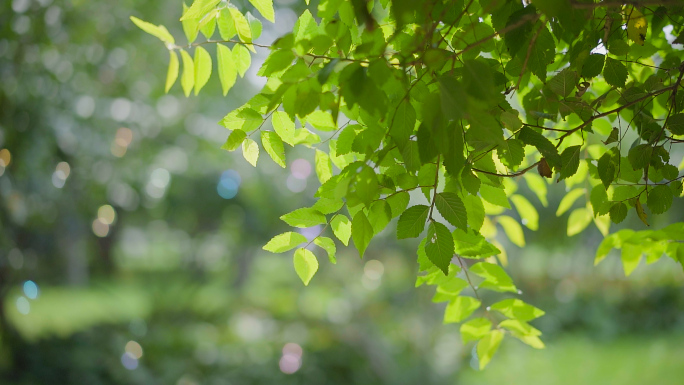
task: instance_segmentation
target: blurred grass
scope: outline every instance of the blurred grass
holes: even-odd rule
[[[566,336],[547,344],[547,348],[543,350],[535,350],[512,340],[507,340],[502,346],[502,350],[484,371],[464,370],[461,379],[463,384],[488,385],[486,384],[531,385],[539,384],[548,385],[602,384],[639,385],[649,384],[668,385],[681,385],[684,381],[684,333],[673,335],[657,335],[627,336],[608,342],[596,342],[582,335]]]
[[[64,338],[76,332],[101,324],[115,324],[147,317],[151,309],[151,305],[149,297],[145,292],[136,287],[120,285],[110,285],[88,288],[47,288],[42,290],[39,297],[35,300],[30,300],[30,311],[26,315],[19,313],[16,306],[7,306],[6,315],[8,319],[24,338],[31,340],[54,335]],[[18,292],[7,296],[13,304],[19,296]]]

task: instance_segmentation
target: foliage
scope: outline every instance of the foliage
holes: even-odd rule
[[[538,228],[539,216],[534,205],[516,191],[521,180],[546,204],[546,184],[563,182],[569,191],[556,211],[560,217],[581,199],[584,205],[569,212],[567,236],[579,234],[593,222],[604,235],[609,235],[610,222],[621,223],[632,210],[647,227],[652,215],[663,215],[682,194],[682,177],[671,156],[684,140],[684,105],[682,52],[684,11],[676,2],[631,2],[474,0],[442,1],[364,1],[320,0],[316,18],[306,9],[289,33],[267,46],[254,43],[263,29],[260,20],[218,0],[195,0],[180,19],[189,44],[179,47],[165,28],[133,19],[136,24],[165,43],[171,55],[166,90],[172,86],[180,72],[177,50],[182,60],[181,86],[185,94],[198,93],[209,81],[214,65],[205,45],[216,46],[219,79],[225,94],[235,83],[237,75],[244,76],[256,48],[270,48],[270,54],[257,73],[268,80],[260,93],[224,117],[221,124],[232,131],[224,148],[231,151],[241,147],[245,159],[256,167],[262,148],[275,163],[285,168],[288,147],[311,147],[320,184],[313,207],[300,208],[280,218],[297,228],[325,225],[318,238],[304,245],[291,231],[274,237],[265,250],[283,252],[295,248],[294,269],[306,285],[318,270],[318,262],[308,246],[316,243],[335,262],[335,242],[323,235],[327,228],[346,246],[350,237],[362,257],[372,239],[397,217],[397,239],[424,237],[418,248],[419,276],[416,283],[436,286],[435,302],[448,302],[444,322],[462,322],[479,310],[478,316],[463,324],[462,335],[465,341],[476,341],[480,368],[490,361],[506,333],[537,349],[543,347],[539,331],[528,323],[545,312],[514,297],[519,291],[505,270],[504,246],[492,240],[498,223],[514,246],[526,246],[522,224],[532,230]],[[607,237],[597,253],[597,263],[613,248],[621,248],[625,274],[631,273],[644,252],[651,263],[666,255],[684,264],[681,222],[662,230],[622,230]],[[249,0],[263,17],[274,22],[273,5],[268,1]],[[482,289],[502,293],[491,303],[481,300]],[[504,214],[511,199],[521,221]],[[195,42],[200,31],[208,40]],[[473,296],[461,293],[470,286]],[[217,30],[222,40],[211,40]]]

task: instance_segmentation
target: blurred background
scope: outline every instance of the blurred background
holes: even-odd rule
[[[215,122],[255,94],[263,83],[255,74],[266,53],[260,50],[249,72],[226,97],[222,98],[215,73],[200,97],[183,98],[178,84],[165,96],[163,90],[168,55],[162,44],[130,23],[129,15],[167,26],[179,41],[185,41],[179,23],[180,1],[4,0],[0,6],[0,342],[0,383],[5,384],[447,384],[681,384],[684,372],[684,281],[681,267],[668,258],[640,268],[626,280],[616,254],[594,269],[593,254],[602,237],[594,227],[570,239],[566,235],[567,214],[557,219],[554,212],[565,191],[563,184],[550,184],[547,208],[521,182],[521,190],[540,211],[540,231],[526,233],[528,247],[521,249],[500,238],[509,256],[509,271],[528,302],[548,312],[533,324],[543,331],[547,350],[537,351],[508,338],[484,373],[475,370],[472,345],[462,345],[457,325],[442,325],[444,305],[431,303],[432,287],[415,288],[416,242],[394,240],[393,224],[372,242],[363,261],[351,250],[341,249],[336,267],[322,257],[320,271],[306,289],[292,268],[291,253],[273,255],[260,249],[271,237],[288,229],[277,217],[311,202],[318,182],[312,170],[313,152],[290,151],[285,171],[263,156],[255,170],[240,156],[219,149],[229,133]],[[301,0],[275,0],[277,25],[265,24],[260,42],[268,43],[289,30],[305,5]],[[654,222],[656,227],[684,218],[681,202]],[[232,2],[243,10],[251,9],[245,0]],[[641,228],[636,218],[623,225]]]

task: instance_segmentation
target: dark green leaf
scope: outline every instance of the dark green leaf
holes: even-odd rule
[[[417,237],[423,232],[430,207],[423,205],[417,205],[409,208],[401,215],[397,224],[397,239],[413,238]]]

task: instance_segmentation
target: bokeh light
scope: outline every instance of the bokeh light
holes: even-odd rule
[[[0,176],[4,174],[5,168],[9,166],[11,162],[11,152],[7,149],[3,149],[1,150],[0,151]]]
[[[52,175],[52,184],[58,188],[62,188],[65,184],[65,183],[71,172],[71,166],[66,162],[59,162],[56,166],[55,170]]]
[[[290,167],[292,174],[295,178],[304,180],[308,178],[311,173],[312,169],[310,162],[305,159],[300,158],[293,161]]]
[[[139,364],[138,359],[136,358],[131,354],[127,352],[125,352],[121,357],[121,362],[124,367],[129,370],[133,370],[137,368]]]
[[[220,175],[219,181],[217,185],[217,193],[224,199],[232,199],[237,195],[239,187],[241,183],[241,178],[238,172],[234,170],[227,170]]]
[[[142,357],[143,354],[143,350],[141,346],[138,342],[134,341],[131,340],[126,343],[125,348],[125,352],[129,354],[138,360]]]
[[[299,344],[293,343],[288,343],[283,346],[282,352],[282,356],[279,362],[279,367],[282,372],[286,374],[292,374],[296,372],[301,368],[302,362],[301,357],[302,359],[303,350]]]
[[[23,296],[20,296],[16,301],[16,305],[18,312],[24,315],[25,315],[29,314],[30,310],[30,304],[27,298]]]
[[[99,219],[95,219],[92,223],[92,230],[95,235],[99,237],[106,237],[109,233],[109,225],[103,222],[98,218]]]
[[[377,260],[369,260],[364,266],[364,273],[361,280],[364,287],[368,290],[376,290],[380,285],[382,277],[384,273],[384,267],[383,263]]]
[[[30,299],[35,299],[39,296],[39,291],[38,287],[36,283],[30,280],[24,282],[23,287],[23,291],[26,297]]]
[[[117,157],[121,157],[125,155],[127,150],[133,139],[133,133],[131,129],[126,127],[122,127],[117,130],[115,138],[112,144],[110,149],[112,154]]]
[[[97,216],[99,220],[103,223],[107,225],[111,225],[115,222],[116,218],[116,213],[114,209],[111,205],[102,205],[98,210],[98,214]]]

